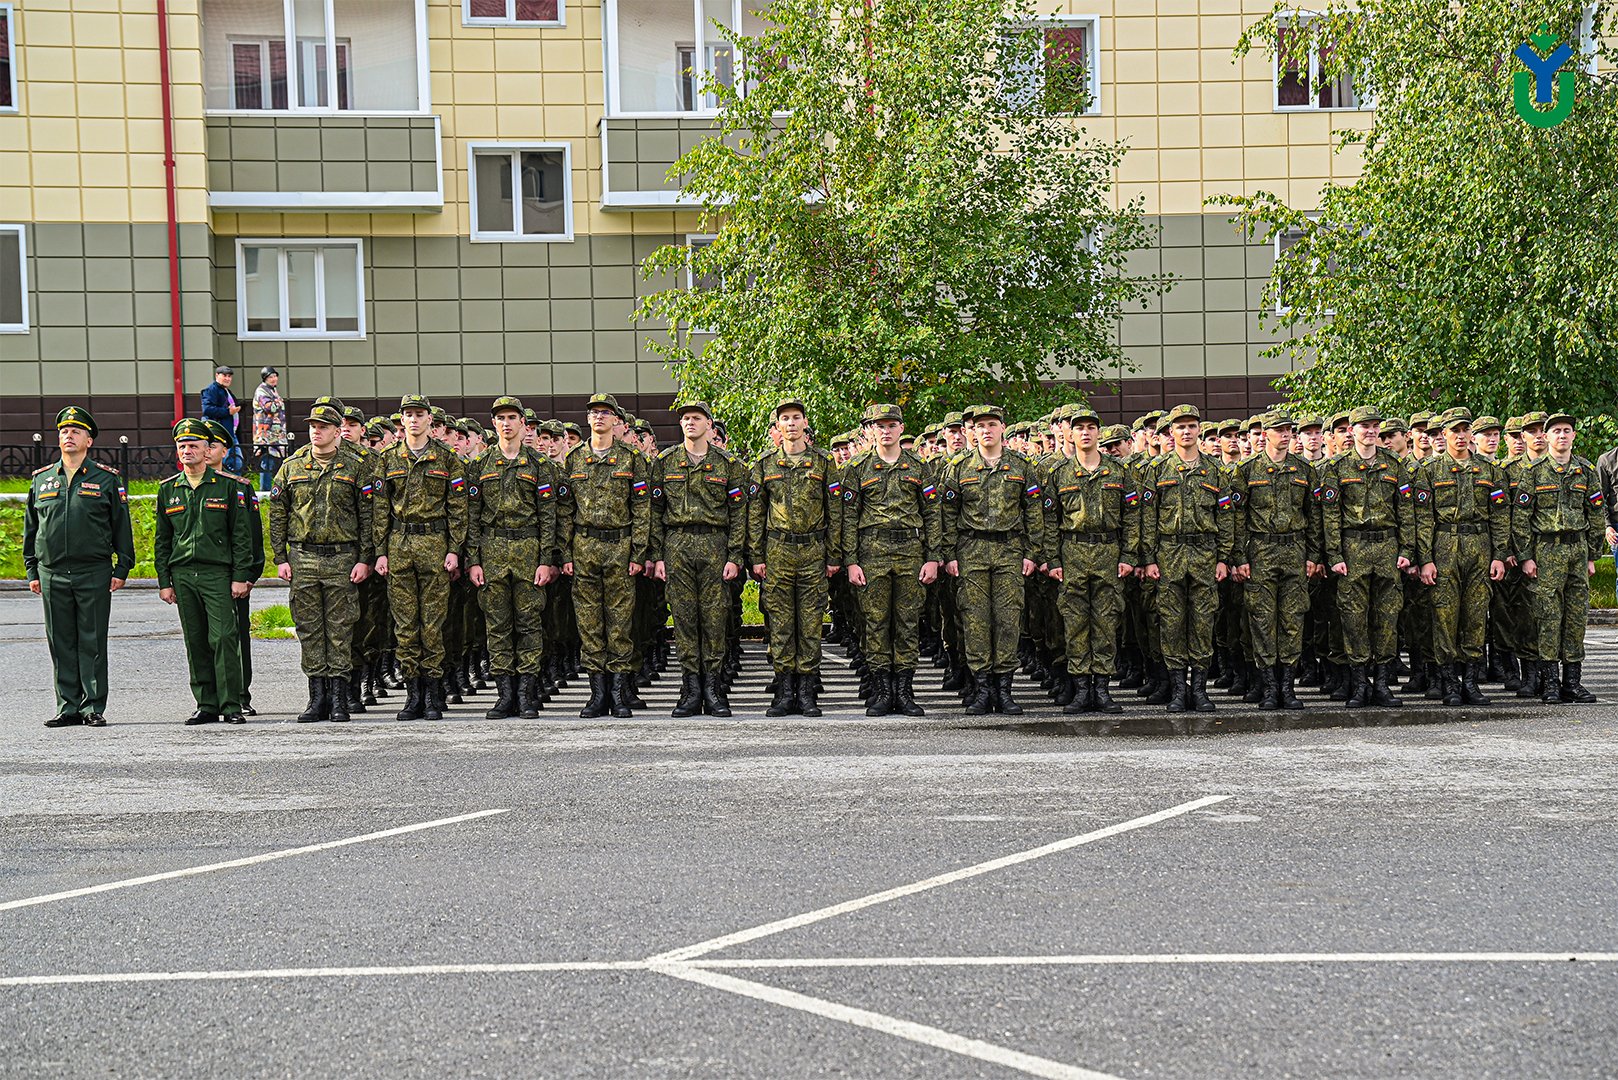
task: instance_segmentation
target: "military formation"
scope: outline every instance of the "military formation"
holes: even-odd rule
[[[1612,480],[1574,451],[1576,421],[1564,413],[1532,413],[1503,422],[1459,408],[1402,419],[1365,406],[1326,417],[1277,412],[1215,423],[1188,404],[1108,427],[1088,405],[1065,405],[1034,422],[1010,423],[999,405],[977,405],[911,435],[899,405],[870,405],[860,427],[819,445],[805,403],[790,396],[775,405],[768,449],[747,459],[727,448],[724,428],[703,401],[674,406],[681,441],[665,448],[608,393],[589,398],[583,425],[542,419],[515,396],[495,399],[486,424],[449,416],[423,395],[405,394],[393,416],[373,418],[333,397],[317,398],[304,419],[309,441],[285,458],[268,493],[268,554],[288,590],[309,696],[298,722],[345,722],[400,693],[397,720],[435,720],[493,684],[487,719],[534,718],[571,679],[589,682],[581,717],[627,717],[647,707],[638,692],[675,665],[681,686],[673,716],[732,716],[728,695],[741,670],[742,586],[757,581],[770,667],[768,716],[819,716],[825,645],[842,646],[870,715],[924,716],[915,685],[923,666],[974,715],[1023,713],[1012,686],[1019,671],[1099,734],[1117,729],[1126,690],[1164,710],[1175,733],[1208,732],[1218,689],[1257,707],[1276,728],[1303,707],[1296,688],[1313,687],[1346,710],[1392,710],[1414,694],[1455,706],[1490,704],[1487,685],[1550,704],[1595,701],[1581,680],[1590,577],[1618,515],[1608,502]],[[154,553],[160,596],[178,609],[196,708],[186,724],[243,723],[253,714],[248,599],[267,552],[255,485],[220,468],[230,437],[215,421],[182,419],[172,429],[180,471],[158,485]],[[71,406],[57,417],[62,460],[32,478],[23,553],[32,588],[44,597],[59,708],[47,727],[106,723],[108,601],[135,563],[124,483],[87,456],[97,430],[87,411]]]

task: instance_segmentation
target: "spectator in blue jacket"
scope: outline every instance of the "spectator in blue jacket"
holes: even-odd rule
[[[202,418],[218,421],[231,436],[231,445],[223,463],[227,471],[239,474],[242,468],[242,461],[237,430],[240,407],[230,390],[233,379],[233,369],[227,365],[221,365],[215,368],[214,382],[203,389],[200,396]]]

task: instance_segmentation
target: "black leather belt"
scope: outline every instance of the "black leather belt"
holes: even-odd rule
[[[1295,541],[1304,539],[1304,532],[1299,530],[1280,532],[1269,532],[1254,530],[1249,530],[1247,535],[1254,539],[1278,541]]]
[[[994,531],[963,528],[958,531],[958,538],[1004,542],[1011,540],[1015,534],[1011,530]]]
[[[1079,543],[1093,543],[1097,544],[1116,543],[1121,541],[1121,533],[1117,531],[1105,532],[1085,532],[1074,530],[1060,529],[1061,536]]]
[[[1161,539],[1165,541],[1176,541],[1190,543],[1199,543],[1218,540],[1218,532],[1189,532],[1162,536]]]
[[[605,542],[614,542],[631,537],[631,528],[606,529],[593,527],[585,525],[576,525],[575,531],[590,538]]]
[[[396,524],[397,531],[404,535],[438,535],[447,534],[447,519],[439,518],[430,521],[420,522],[400,522]]]
[[[707,535],[719,533],[728,533],[728,525],[697,524],[669,524],[665,526],[668,531],[679,532],[697,535]]]
[[[921,530],[916,528],[905,528],[870,526],[860,528],[859,532],[862,537],[871,536],[880,539],[894,541],[903,541],[920,539]]]
[[[1555,543],[1579,543],[1585,539],[1585,533],[1580,530],[1566,530],[1561,531],[1537,533],[1532,537],[1537,541],[1547,541]]]
[[[539,535],[539,530],[537,526],[515,528],[495,528],[488,531],[490,535],[504,539],[537,539]]]
[[[1481,535],[1487,533],[1487,527],[1480,523],[1437,523],[1436,528],[1437,532],[1442,532],[1461,535]]]
[[[292,546],[303,553],[325,556],[341,555],[354,553],[357,548],[357,542],[352,542],[329,544],[310,543],[298,541],[292,541]]]
[[[807,532],[793,532],[777,529],[769,529],[766,534],[768,539],[781,542],[800,544],[812,543],[822,540],[826,534],[824,529]]]
[[[1358,539],[1374,542],[1387,540],[1395,537],[1395,530],[1378,528],[1346,528],[1342,530],[1345,535],[1352,536]]]

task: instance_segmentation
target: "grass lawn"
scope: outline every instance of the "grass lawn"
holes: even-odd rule
[[[262,639],[281,639],[289,636],[285,631],[294,626],[288,605],[280,604],[254,610],[250,618],[250,632],[252,637]]]

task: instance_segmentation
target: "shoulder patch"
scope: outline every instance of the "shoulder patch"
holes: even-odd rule
[[[32,474],[36,476],[46,472],[55,467],[54,465],[47,465],[35,470]]]

